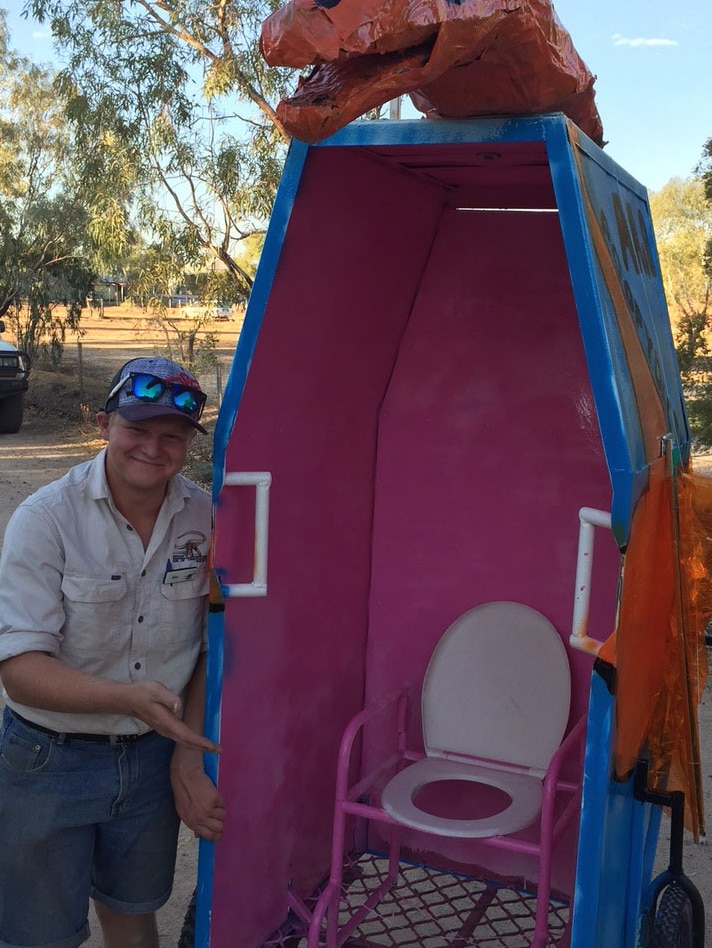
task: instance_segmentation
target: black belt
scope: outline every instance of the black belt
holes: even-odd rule
[[[141,734],[118,735],[72,732],[58,732],[26,719],[13,709],[8,708],[11,714],[24,725],[32,729],[57,739],[63,742],[72,741],[80,741],[111,744],[119,744],[135,742],[154,732],[150,730]]]

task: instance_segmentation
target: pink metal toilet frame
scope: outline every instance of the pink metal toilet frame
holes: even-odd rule
[[[291,892],[289,905],[308,926],[307,948],[339,948],[392,886],[397,877],[400,857],[400,824],[380,807],[358,801],[378,783],[378,779],[404,762],[424,759],[425,753],[408,749],[406,739],[406,726],[409,687],[405,686],[375,705],[360,712],[349,722],[342,739],[338,757],[330,873],[328,881],[311,911]],[[547,942],[552,852],[565,830],[579,813],[581,784],[561,779],[561,767],[567,759],[583,753],[586,719],[581,716],[552,757],[544,779],[538,844],[507,836],[490,837],[479,841],[495,848],[539,856],[539,879],[537,888],[536,917],[532,948],[545,948]],[[341,897],[347,823],[349,817],[358,817],[386,824],[391,827],[387,876],[342,927],[338,927],[339,905]],[[348,783],[353,745],[364,725],[395,704],[397,731],[397,752],[352,786]],[[564,793],[570,796],[558,817],[554,814],[557,795]]]

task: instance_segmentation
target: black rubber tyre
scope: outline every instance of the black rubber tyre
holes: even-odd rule
[[[23,394],[17,394],[0,399],[0,434],[13,434],[19,432],[23,421],[24,403],[24,399]]]
[[[672,882],[664,891],[659,901],[654,922],[652,935],[648,948],[693,948],[693,919],[691,903],[684,889]]]
[[[196,910],[196,892],[194,891],[191,901],[186,911],[177,948],[194,948],[195,936]]]

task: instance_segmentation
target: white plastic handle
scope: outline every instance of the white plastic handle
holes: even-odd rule
[[[267,567],[269,511],[269,491],[272,481],[271,473],[266,472],[230,472],[225,475],[224,486],[252,486],[256,487],[255,508],[255,539],[253,577],[251,583],[227,584],[222,587],[223,595],[228,598],[237,597],[258,597],[267,595]]]
[[[594,549],[594,527],[601,527],[611,528],[611,513],[583,506],[578,513],[580,521],[572,630],[569,641],[572,646],[584,652],[597,654],[603,642],[587,636],[587,631],[590,607],[590,596]]]

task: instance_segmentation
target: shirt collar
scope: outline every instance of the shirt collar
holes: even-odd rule
[[[105,463],[106,447],[99,452],[99,453],[90,463],[89,473],[87,478],[86,487],[89,498],[94,500],[107,499],[110,497],[110,493],[105,470]]]

